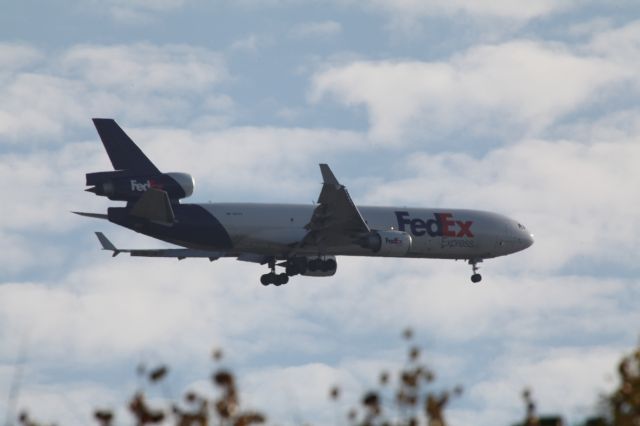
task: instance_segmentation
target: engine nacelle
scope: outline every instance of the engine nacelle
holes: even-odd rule
[[[177,200],[188,197],[193,193],[195,185],[194,179],[191,175],[184,173],[165,173],[148,176],[135,175],[125,171],[115,171],[111,172],[104,172],[90,173],[86,175],[86,184],[93,187],[86,190],[101,196],[105,196],[112,200],[129,201],[138,199],[150,188],[154,188],[162,190],[166,192],[171,200]]]
[[[400,231],[391,230],[387,231],[373,231],[361,240],[360,245],[364,248],[370,249],[375,253],[384,256],[403,256],[408,253],[412,246],[412,238],[408,233]]]
[[[304,256],[299,256],[288,260],[286,266],[287,274],[291,276],[300,274],[301,275],[308,276],[323,277],[332,276],[336,273],[337,267],[335,256],[308,257]]]

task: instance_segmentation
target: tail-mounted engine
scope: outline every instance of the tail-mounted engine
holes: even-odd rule
[[[93,121],[115,171],[90,173],[86,174],[86,185],[91,187],[86,190],[100,196],[105,196],[112,200],[127,201],[134,201],[142,197],[145,192],[151,188],[157,189],[165,192],[171,201],[178,200],[190,196],[194,190],[194,180],[191,175],[184,173],[162,173],[118,125],[113,119],[94,118]]]
[[[408,253],[412,246],[412,238],[408,233],[400,231],[388,230],[390,231],[373,231],[359,242],[362,247],[370,249],[375,253],[384,256],[403,256]]]
[[[129,171],[113,171],[109,172],[99,172],[86,174],[86,185],[91,187],[86,190],[100,196],[105,196],[112,200],[127,201],[137,200],[150,188],[158,189],[166,192],[170,200],[177,200],[188,197],[193,193],[195,185],[193,177],[186,173],[163,173],[151,175],[144,175],[134,174]]]

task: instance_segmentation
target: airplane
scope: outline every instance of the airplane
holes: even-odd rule
[[[109,207],[106,214],[81,212],[72,212],[87,217],[103,219],[132,230],[182,247],[165,249],[117,249],[101,231],[96,234],[103,249],[111,251],[114,257],[120,253],[128,253],[132,256],[175,258],[206,258],[212,261],[221,258],[232,258],[268,266],[269,272],[262,275],[260,281],[264,286],[285,284],[295,275],[322,277],[334,276],[337,269],[337,256],[356,256],[452,259],[467,261],[472,269],[471,282],[481,282],[478,264],[484,260],[522,251],[533,244],[533,235],[519,222],[500,214],[485,211],[462,209],[356,206],[344,185],[340,184],[328,164],[319,164],[323,181],[317,204],[214,203],[200,204],[181,203],[182,199],[192,195],[196,183],[188,173],[162,173],[112,118],[94,118],[93,122],[113,166],[113,171],[86,173],[87,191],[114,201],[124,201],[127,205],[120,207]],[[283,268],[283,272],[276,274],[276,267]]]

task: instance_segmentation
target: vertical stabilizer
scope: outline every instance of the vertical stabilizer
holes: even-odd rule
[[[119,126],[113,119],[99,118],[94,118],[93,121],[104,146],[115,170],[125,170],[140,174],[152,175],[161,173],[157,168]]]

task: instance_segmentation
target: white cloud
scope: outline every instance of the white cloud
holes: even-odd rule
[[[6,200],[12,200],[3,211],[0,227],[0,249],[4,254],[0,259],[0,282],[25,272],[45,268],[57,268],[73,257],[73,252],[60,251],[61,241],[68,239],[68,231],[86,224],[70,212],[74,210],[97,211],[104,209],[104,202],[83,192],[84,186],[84,173],[90,170],[106,170],[108,161],[103,153],[95,149],[95,144],[69,143],[58,149],[50,150],[42,149],[11,153],[0,153],[0,180],[4,183],[2,190]]]
[[[258,42],[258,38],[254,33],[244,38],[234,41],[231,46],[231,50],[242,50],[253,51],[257,50]]]
[[[110,3],[117,5],[126,5],[132,7],[149,10],[162,11],[172,10],[183,6],[188,0],[109,0]]]
[[[481,412],[483,424],[508,424],[524,417],[524,403],[521,397],[522,391],[526,388],[531,388],[539,415],[562,415],[566,421],[583,421],[588,416],[597,414],[598,397],[606,392],[610,392],[613,384],[605,379],[613,373],[621,352],[611,348],[601,347],[558,347],[554,349],[548,349],[531,347],[513,351],[506,351],[485,368],[492,370],[492,378],[478,382],[468,388],[466,394],[473,403],[487,408]],[[479,415],[477,411],[460,409],[451,412],[451,418],[455,424],[467,424]]]
[[[233,197],[238,201],[242,194],[257,193],[272,200],[289,201],[314,201],[319,193],[320,178],[317,164],[329,158],[334,158],[340,152],[358,151],[366,147],[366,142],[360,133],[330,129],[283,128],[271,127],[232,127],[213,132],[191,132],[187,130],[159,129],[130,130],[135,139],[143,145],[152,142],[145,151],[162,170],[180,170],[187,171],[196,177],[197,193],[193,196],[193,200],[205,201],[214,196],[213,201],[225,201],[224,197]]]
[[[232,42],[229,48],[233,51],[240,51],[251,52],[253,53],[259,50],[267,47],[271,47],[275,42],[275,38],[271,35],[259,34],[250,34]]]
[[[31,350],[29,357],[32,362],[41,362],[64,358],[72,362],[81,362],[85,365],[98,365],[106,360],[115,361],[153,347],[164,350],[174,345],[183,345],[187,342],[179,336],[185,332],[191,335],[192,340],[203,352],[217,340],[214,329],[207,333],[203,328],[197,331],[188,325],[195,300],[183,298],[185,287],[181,290],[174,288],[175,281],[161,277],[162,269],[174,266],[166,263],[153,273],[144,262],[129,268],[122,268],[113,263],[102,262],[103,273],[78,270],[70,276],[65,284],[51,287],[45,285],[24,283],[6,284],[0,287],[3,297],[2,317],[6,324],[2,334],[7,338],[2,348],[4,357],[14,355],[9,353],[23,335],[28,336]],[[199,309],[201,317],[205,322],[217,317],[212,306],[204,310]],[[200,346],[193,333],[199,333],[204,340],[209,339]],[[139,283],[133,287],[128,284],[132,278]],[[171,281],[170,287],[163,287]]]
[[[290,36],[297,38],[327,38],[336,36],[342,32],[342,27],[340,23],[335,21],[327,20],[328,21],[309,22],[298,24],[290,31]]]
[[[107,5],[99,4],[103,7],[106,7],[114,20],[128,24],[142,24],[149,23],[157,14],[170,12],[182,7],[190,0],[108,0]]]
[[[316,102],[329,95],[346,106],[366,106],[370,122],[370,137],[380,142],[398,144],[408,136],[424,139],[424,135],[464,127],[473,134],[491,134],[515,127],[525,134],[539,132],[567,113],[581,106],[608,84],[628,75],[628,70],[596,57],[575,56],[561,46],[528,41],[515,41],[501,44],[475,47],[444,62],[390,61],[360,61],[330,67],[313,75],[311,99]]]
[[[0,43],[0,138],[4,143],[0,159],[3,205],[0,238],[0,382],[7,384],[19,345],[28,337],[30,349],[20,405],[32,407],[35,418],[69,425],[86,424],[95,405],[121,404],[131,389],[134,366],[141,360],[165,360],[180,373],[175,380],[188,382],[205,369],[210,347],[222,346],[233,368],[250,375],[242,389],[278,423],[341,419],[326,402],[328,386],[340,383],[355,400],[383,366],[394,365],[399,330],[411,324],[426,344],[426,358],[444,378],[442,386],[462,383],[467,391],[451,406],[452,424],[506,424],[518,420],[522,409],[519,393],[524,385],[532,386],[543,410],[581,414],[590,407],[623,349],[636,343],[638,285],[634,255],[640,242],[639,209],[633,189],[638,187],[640,120],[638,110],[608,103],[612,94],[635,84],[638,69],[637,22],[609,31],[604,20],[575,30],[598,33],[588,45],[573,47],[540,41],[518,41],[476,46],[438,62],[422,62],[423,51],[405,59],[353,60],[354,56],[316,74],[313,88],[315,100],[333,97],[345,105],[367,108],[371,121],[370,136],[387,143],[407,136],[423,142],[432,133],[517,134],[516,138],[483,154],[464,151],[433,154],[411,145],[387,149],[366,144],[366,133],[325,128],[230,127],[229,117],[240,101],[218,91],[230,77],[224,58],[211,50],[178,45],[75,45],[49,53],[21,43]],[[330,160],[343,161],[344,169],[365,175],[370,159],[387,167],[378,175],[344,182],[350,188],[366,188],[357,203],[426,205],[482,208],[501,211],[521,220],[536,233],[537,243],[524,253],[483,263],[484,282],[480,287],[468,284],[469,265],[441,260],[339,259],[338,275],[324,280],[297,276],[287,287],[262,288],[257,279],[267,268],[231,260],[182,262],[110,256],[100,250],[91,230],[105,231],[118,246],[152,248],[161,243],[104,222],[71,216],[67,210],[103,211],[110,202],[82,192],[84,172],[111,168],[89,120],[90,115],[113,116],[163,170],[193,172],[199,186],[193,200],[313,201],[321,185],[316,163]],[[514,6],[512,2],[375,1],[364,4],[391,16],[442,17],[520,22],[551,15],[567,5],[545,2]],[[109,4],[143,21],[184,6],[183,0]],[[577,121],[570,114],[595,103],[605,111]],[[303,5],[299,0],[272,0],[269,5]],[[297,395],[301,414],[292,421],[295,403],[286,395]]]
[[[67,212],[82,205],[96,206],[95,199],[89,198],[84,191],[84,173],[97,168],[103,169],[108,161],[105,154],[95,149],[95,144],[78,143],[74,144],[69,143],[59,150],[41,150],[19,154],[0,154],[0,179],[14,184],[7,184],[3,191],[7,198],[12,200],[11,210],[3,215],[2,229],[26,232],[59,232],[68,230],[74,219]]]
[[[397,14],[414,17],[443,15],[454,16],[461,13],[481,17],[494,17],[518,20],[527,20],[546,15],[572,6],[574,2],[557,2],[550,0],[545,0],[524,3],[505,0],[368,0],[361,4],[365,7],[371,7]]]
[[[42,58],[42,53],[33,47],[26,44],[12,43],[3,42],[5,43],[0,43],[0,72],[0,76],[5,73],[24,68],[37,62]]]
[[[430,199],[437,205],[473,206],[505,211],[524,221],[538,236],[536,244],[525,253],[484,264],[485,284],[476,287],[467,283],[468,265],[448,261],[340,259],[338,276],[329,279],[297,278],[286,287],[263,289],[256,280],[263,268],[232,261],[180,262],[107,256],[94,241],[88,254],[69,248],[78,258],[69,273],[55,282],[17,282],[0,285],[1,357],[10,359],[26,333],[35,349],[31,360],[37,372],[49,365],[100,365],[104,362],[134,360],[122,375],[129,377],[135,363],[150,352],[180,369],[194,364],[193,356],[207,353],[212,346],[221,346],[243,371],[257,359],[271,363],[255,375],[269,381],[269,386],[248,388],[252,405],[274,414],[274,420],[291,421],[291,400],[274,398],[284,388],[297,395],[312,419],[328,417],[325,402],[328,383],[345,385],[352,397],[362,391],[362,377],[380,368],[362,366],[389,348],[388,334],[411,324],[428,341],[468,344],[499,339],[515,346],[540,345],[572,335],[578,341],[592,339],[586,350],[596,350],[602,338],[632,341],[629,325],[640,321],[635,312],[624,307],[637,291],[634,280],[588,278],[584,276],[552,276],[553,269],[568,265],[579,254],[602,258],[601,242],[610,248],[608,256],[626,255],[631,264],[637,231],[636,208],[628,196],[639,154],[634,141],[637,133],[632,130],[605,143],[525,141],[477,159],[464,154],[412,155],[397,159],[414,178],[374,186],[361,202],[400,204]],[[238,128],[206,133],[125,126],[127,131],[161,168],[192,171],[214,194],[247,186],[273,200],[272,187],[295,195],[316,194],[318,181],[310,177],[309,164],[328,152],[365,148],[361,134],[331,130]],[[544,358],[516,358],[524,370],[515,375],[490,370],[480,378],[463,374],[475,360],[465,357],[449,368],[447,375],[466,386],[477,410],[487,410],[482,422],[508,418],[518,405],[517,394],[525,381],[543,393],[557,385],[576,396],[561,407],[575,411],[590,404],[593,386],[601,382],[601,372],[617,350],[612,349],[598,366],[582,360],[567,374],[534,381],[535,366],[547,370],[571,361],[559,352]],[[57,169],[65,170],[60,193],[81,192],[67,188],[89,167],[99,170],[109,166],[96,136],[93,142],[69,145],[53,155],[44,153],[32,158],[13,155],[6,170],[6,180],[24,180],[30,188],[44,188]],[[28,211],[13,218],[11,230],[33,223],[46,227],[48,210],[56,210],[55,204],[35,216]],[[116,231],[115,244],[127,247],[156,247],[151,239],[139,245],[132,232]],[[285,361],[281,367],[275,360],[286,359],[280,348],[304,361],[296,367]],[[61,409],[42,403],[41,418],[53,418]],[[52,396],[26,388],[33,401],[50,401]],[[356,342],[373,334],[380,345],[369,343],[360,350]],[[467,412],[452,410],[453,419],[469,419]],[[114,227],[100,221],[95,224],[112,235]],[[338,360],[333,364],[311,361],[326,359],[328,353]],[[15,190],[9,198],[35,196]],[[495,401],[507,394],[512,398],[500,406]],[[437,344],[434,356],[445,359],[451,354],[438,352]],[[98,199],[86,193],[80,203]],[[77,406],[92,409],[90,401]],[[588,241],[586,249],[575,241]],[[576,173],[567,176],[566,166]]]
[[[628,109],[624,107],[618,110],[613,108],[602,115],[595,117],[587,117],[575,120],[556,126],[554,133],[565,139],[579,141],[590,144],[605,143],[626,143],[633,144],[640,135],[640,109],[633,107]]]
[[[640,37],[640,21],[634,21],[622,27],[606,29],[595,33],[592,39],[585,48],[586,51],[602,56],[624,68],[628,72],[635,76],[640,72],[640,44],[637,42]],[[640,89],[640,81],[636,78],[634,78],[636,90]]]
[[[112,258],[98,250],[77,254],[77,246],[68,249],[79,257],[70,273],[56,282],[17,282],[0,285],[0,332],[4,343],[0,348],[3,358],[11,358],[26,329],[30,331],[34,348],[34,366],[100,363],[131,359],[130,373],[140,354],[152,351],[179,368],[193,364],[193,355],[205,354],[213,346],[223,346],[240,366],[272,360],[294,355],[307,361],[298,367],[277,366],[258,373],[274,380],[264,393],[255,389],[250,399],[285,421],[291,420],[291,401],[275,399],[269,392],[288,387],[304,401],[322,397],[310,412],[322,417],[327,382],[347,383],[356,395],[360,376],[349,374],[357,363],[350,364],[342,358],[353,357],[363,362],[380,357],[353,343],[364,336],[376,335],[376,352],[389,348],[388,330],[398,331],[411,323],[429,341],[469,344],[497,338],[515,344],[547,345],[556,338],[594,339],[591,349],[600,338],[631,341],[628,324],[637,324],[640,318],[624,305],[637,291],[633,280],[587,278],[583,276],[552,276],[554,268],[570,265],[576,255],[584,254],[601,259],[598,241],[614,247],[606,256],[617,257],[626,252],[631,263],[635,242],[624,234],[637,235],[636,209],[626,191],[633,183],[638,154],[632,125],[628,133],[616,134],[606,143],[526,141],[496,150],[479,159],[464,154],[412,155],[397,159],[414,179],[375,186],[362,202],[402,204],[414,200],[436,200],[435,205],[474,206],[513,213],[535,231],[539,241],[525,253],[485,263],[485,284],[474,287],[467,283],[468,265],[448,261],[340,259],[339,274],[331,279],[296,278],[287,287],[263,289],[256,280],[263,268],[232,261],[204,262],[165,262],[158,259]],[[175,129],[124,128],[161,168],[191,171],[217,193],[244,187],[273,199],[269,192],[276,188],[282,197],[317,193],[319,176],[315,181],[309,165],[328,152],[365,148],[361,134],[331,130],[261,128],[234,128],[201,134]],[[517,377],[489,371],[489,377],[456,380],[467,386],[477,408],[490,412],[481,420],[508,418],[518,404],[517,395],[496,409],[493,403],[527,381],[543,391],[558,384],[549,373],[547,381],[528,381],[528,366],[551,367],[571,361],[557,352],[545,360],[518,357],[526,371]],[[100,169],[109,165],[96,136],[92,143],[74,144],[51,156],[49,169],[44,152],[34,162],[16,155],[0,164],[17,164],[18,175],[33,187],[40,187],[57,168],[66,169],[62,186],[71,185],[86,169],[84,164],[72,164],[77,156]],[[582,390],[586,382],[596,386],[601,377],[590,362],[582,362],[557,380],[576,397],[562,406],[574,411],[589,404],[592,393]],[[475,360],[464,357],[460,365],[449,368],[457,378]],[[326,358],[328,353],[340,360],[337,366],[309,360]],[[305,374],[318,388],[296,387]],[[29,221],[46,224],[44,213]],[[49,400],[50,396],[37,393],[33,400]],[[138,248],[117,237],[116,244]],[[81,202],[98,199],[86,193]],[[43,418],[59,411],[47,408]],[[574,241],[588,241],[586,250]],[[115,227],[99,222],[108,232]],[[604,369],[609,357],[596,368]],[[615,348],[606,354],[615,359]],[[565,174],[568,166],[576,175]],[[614,120],[605,125],[617,127]],[[15,227],[29,224],[17,221]]]
[[[609,18],[601,17],[597,17],[593,19],[586,21],[582,21],[572,25],[568,29],[568,33],[576,37],[580,37],[587,36],[590,38],[595,34],[601,33],[610,29],[614,24],[613,20]]]
[[[141,94],[148,94],[153,91],[168,92],[195,92],[218,83],[227,77],[223,59],[220,55],[207,49],[181,45],[171,45],[159,46],[142,43],[134,45],[120,45],[110,46],[82,45],[71,48],[61,57],[59,64],[65,75],[79,77],[94,86],[105,89],[119,89]]]
[[[337,411],[335,405],[329,398],[329,390],[334,386],[340,383],[353,383],[353,379],[346,372],[318,362],[305,365],[269,368],[257,371],[247,372],[247,377],[242,380],[242,389],[246,390],[246,400],[252,407],[261,407],[268,413],[270,423],[297,424],[313,420],[317,424],[332,424],[337,418],[342,421],[342,413]]]
[[[12,425],[20,412],[26,411],[32,420],[46,424],[75,425],[86,425],[94,423],[93,411],[98,408],[107,408],[124,405],[124,398],[116,391],[98,383],[84,382],[70,383],[51,383],[35,384],[23,383],[19,395],[19,403],[17,409],[16,417],[11,419]]]
[[[45,74],[29,73],[21,73],[13,77],[5,86],[0,89],[0,94],[4,100],[0,109],[0,135],[4,135],[3,142],[15,142],[28,135],[46,135],[54,140],[62,135],[64,126],[70,122],[74,123],[85,111],[83,107],[85,102],[91,104],[92,99],[84,99],[84,86],[79,82]]]
[[[532,20],[540,19],[572,9],[584,1],[572,0],[562,1],[544,0],[529,2],[517,2],[506,0],[367,0],[363,1],[345,0],[332,0],[341,5],[347,5],[376,13],[383,16],[387,22],[387,27],[392,33],[412,37],[424,35],[424,30],[431,27],[437,21],[457,25],[461,32],[455,31],[451,33],[453,39],[462,39],[469,34],[469,30],[473,27],[473,40],[490,40],[503,39],[510,34],[514,34]]]
[[[143,43],[141,44],[105,46],[95,45],[82,45],[71,47],[58,56],[39,54],[44,58],[40,66],[27,72],[16,70],[4,78],[6,82],[0,89],[3,102],[0,108],[0,136],[4,136],[2,142],[42,143],[45,137],[47,142],[58,140],[68,126],[86,126],[88,118],[109,116],[145,122],[162,122],[171,117],[189,117],[191,108],[200,108],[203,114],[225,115],[226,111],[220,102],[212,104],[210,99],[224,99],[211,91],[228,77],[223,56],[206,49],[180,45],[159,46]]]
[[[29,243],[29,239],[16,233],[10,232],[0,229],[0,249],[4,255],[0,259],[0,266],[2,273],[0,273],[0,282],[7,276],[17,273],[24,270],[35,263]]]
[[[345,390],[347,400],[355,401],[376,379],[381,369],[392,369],[403,361],[399,331],[412,323],[420,342],[427,341],[426,360],[441,374],[440,362],[452,356],[451,349],[441,350],[435,342],[455,342],[473,347],[474,357],[462,356],[447,368],[437,386],[464,385],[476,409],[494,413],[478,420],[478,424],[491,424],[492,419],[509,417],[519,403],[517,394],[526,383],[541,393],[542,406],[559,407],[551,398],[561,389],[573,398],[562,400],[561,409],[574,411],[589,405],[595,396],[592,390],[604,382],[604,372],[612,370],[618,347],[603,350],[597,343],[583,343],[597,335],[615,339],[616,345],[634,340],[635,332],[627,327],[640,321],[618,296],[623,294],[631,300],[638,291],[633,280],[601,280],[582,277],[542,278],[504,275],[494,271],[482,286],[472,286],[461,275],[466,266],[444,261],[341,259],[339,276],[328,279],[298,278],[283,288],[262,288],[256,280],[260,268],[236,262],[171,262],[120,257],[113,259],[97,254],[55,285],[21,283],[0,285],[0,333],[3,337],[2,358],[13,358],[23,335],[29,335],[31,372],[26,376],[25,392],[30,393],[49,364],[57,369],[95,367],[97,381],[102,364],[131,361],[121,376],[130,377],[137,361],[151,357],[167,362],[177,371],[202,372],[206,365],[202,360],[213,346],[222,346],[230,363],[240,373],[242,394],[250,407],[266,410],[273,422],[291,423],[297,407],[303,420],[335,419],[326,394],[335,383]],[[529,347],[543,347],[555,339],[564,339],[557,349],[529,351]],[[39,416],[46,419],[61,409],[43,404]],[[41,393],[29,401],[48,400],[53,395]],[[77,408],[88,411],[96,403],[86,402]],[[507,347],[491,348],[497,338]],[[499,352],[493,361],[484,357]],[[330,363],[319,361],[328,357],[336,360]],[[456,377],[454,384],[446,377]]]

